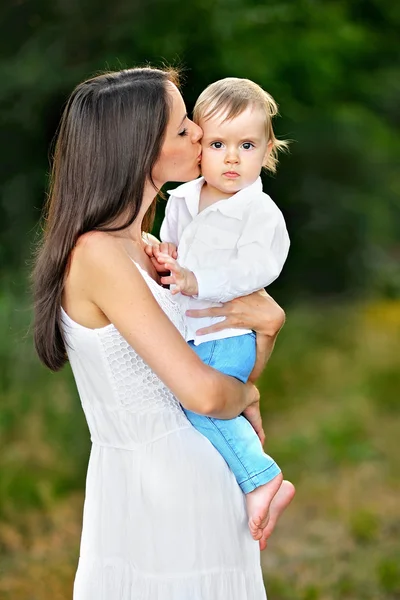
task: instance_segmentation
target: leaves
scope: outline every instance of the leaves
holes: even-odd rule
[[[35,3],[15,3],[1,9],[4,32],[1,40],[0,87],[1,156],[0,167],[0,239],[2,263],[8,267],[21,265],[21,256],[28,254],[33,230],[45,192],[48,150],[67,96],[78,82],[98,71],[136,65],[172,63],[184,66],[185,82],[183,91],[189,110],[204,87],[216,79],[227,76],[250,77],[268,90],[278,101],[282,117],[274,124],[279,137],[293,139],[290,156],[283,157],[277,176],[265,180],[265,187],[282,209],[289,223],[292,245],[287,268],[272,290],[282,296],[363,293],[392,296],[399,293],[398,249],[400,226],[400,179],[397,164],[400,149],[399,126],[400,73],[397,34],[400,17],[398,3],[393,0],[383,3],[373,0],[315,2],[311,0],[288,2],[252,0],[196,0],[182,5],[178,0],[152,0],[146,3],[117,0],[101,7],[93,0],[86,3],[42,0]],[[162,215],[163,203],[159,207],[158,224]]]

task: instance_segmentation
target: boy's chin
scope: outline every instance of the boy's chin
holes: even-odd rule
[[[214,193],[220,194],[225,196],[228,197],[232,196],[241,190],[245,186],[241,186],[237,181],[235,186],[228,186],[219,184],[215,185],[211,184],[207,181],[206,185],[210,190],[210,188],[214,190]]]
[[[229,193],[232,194],[236,193],[245,187],[246,187],[241,180],[234,180],[230,181],[224,182],[218,186],[221,192]]]

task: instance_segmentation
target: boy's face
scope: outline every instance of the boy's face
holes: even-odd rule
[[[272,144],[268,142],[266,135],[265,114],[258,106],[248,106],[241,114],[230,120],[224,121],[225,113],[220,113],[209,119],[202,119],[199,124],[203,130],[201,170],[208,187],[214,188],[220,198],[226,198],[255,182],[270,151]]]

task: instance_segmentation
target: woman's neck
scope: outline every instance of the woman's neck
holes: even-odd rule
[[[155,200],[156,196],[154,187],[149,181],[145,186],[145,187],[140,210],[136,218],[131,225],[114,233],[116,236],[125,238],[137,243],[142,243],[142,226],[144,218],[151,205]],[[122,222],[122,219],[118,219],[113,225],[118,227],[118,221]]]

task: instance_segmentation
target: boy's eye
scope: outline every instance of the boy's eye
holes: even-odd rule
[[[210,147],[217,149],[221,149],[223,146],[222,142],[219,142],[218,141],[211,143]]]
[[[243,148],[243,149],[248,150],[249,150],[253,147],[255,146],[253,144],[249,142],[246,142],[242,144]]]

